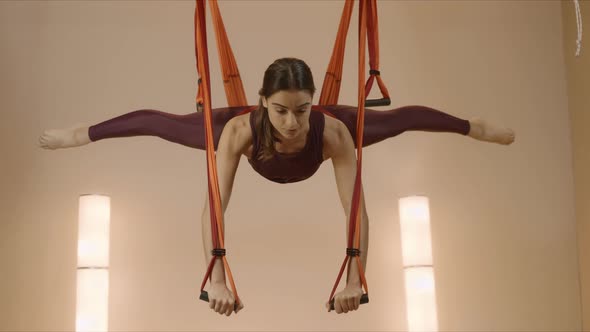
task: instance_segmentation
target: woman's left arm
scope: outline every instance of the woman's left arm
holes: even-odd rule
[[[330,140],[329,147],[329,153],[332,159],[337,186],[342,205],[344,209],[346,217],[346,241],[348,241],[349,231],[349,221],[352,203],[352,198],[353,194],[357,168],[357,161],[354,144],[350,133],[346,127],[342,122],[338,121],[336,127],[335,133]],[[368,218],[365,206],[364,195],[361,185],[360,206],[359,212],[361,217],[360,233],[360,255],[363,271],[366,271],[368,249],[369,235]],[[347,275],[347,287],[356,287],[361,288],[361,282],[358,270],[357,258],[351,260]]]

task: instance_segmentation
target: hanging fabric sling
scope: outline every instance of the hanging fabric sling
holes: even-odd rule
[[[221,206],[213,137],[209,71],[205,13],[205,2],[197,0],[195,14],[195,42],[196,48],[197,70],[200,77],[198,87],[197,97],[196,101],[197,105],[197,109],[203,108],[205,121],[204,121],[206,141],[209,205],[212,235],[213,244],[212,259],[208,267],[206,275],[202,283],[200,299],[208,301],[208,294],[203,290],[207,280],[210,275],[217,257],[221,258],[230,281],[233,293],[235,297],[234,311],[236,311],[240,301],[229,265],[225,256],[224,242],[223,215]],[[236,94],[244,100],[233,101],[246,104],[240,80],[239,84],[225,84],[231,86],[231,88],[225,88],[230,90],[232,95],[236,92],[231,89],[241,89],[241,94]],[[236,66],[236,72],[227,75],[238,75],[230,77],[239,77]],[[228,79],[228,83],[234,82]]]
[[[350,257],[356,257],[362,285],[366,292],[361,298],[361,304],[368,303],[368,288],[360,258],[360,199],[364,118],[364,106],[385,106],[390,104],[389,94],[380,77],[379,66],[378,26],[376,0],[359,0],[359,10],[358,97],[357,134],[357,169],[350,214],[347,254],[329,298],[330,307],[329,311],[334,310],[334,293]],[[231,271],[225,255],[224,242],[223,220],[218,183],[213,137],[210,84],[204,0],[196,0],[195,15],[195,47],[199,80],[196,101],[197,111],[204,111],[204,120],[206,143],[209,202],[213,245],[212,258],[201,286],[200,300],[208,301],[208,294],[204,289],[217,257],[221,258],[229,278],[235,299],[234,312],[240,302]],[[239,114],[243,114],[253,111],[258,106],[248,106],[239,72],[225,29],[219,10],[217,0],[209,0],[215,31],[223,80],[228,106],[241,106],[246,108]],[[319,105],[329,105],[337,104],[341,81],[345,41],[351,17],[354,0],[346,0],[331,59],[322,88],[319,104],[313,108],[333,117],[333,115]],[[384,98],[373,100],[366,100],[369,94],[375,77]],[[365,49],[368,34],[370,76],[363,88],[365,73]]]
[[[341,83],[345,45],[354,3],[354,0],[346,0],[331,58],[324,80],[320,96],[319,105],[337,105]],[[366,16],[366,24],[368,39],[370,74],[365,86],[365,98],[367,98],[371,90],[375,77],[383,97],[382,99],[366,100],[365,106],[369,107],[384,106],[390,105],[390,97],[387,89],[380,76],[379,67],[378,17],[376,0],[360,0],[359,7],[365,2],[367,7],[366,15],[359,12],[359,29],[361,16]],[[360,85],[364,81],[364,77],[361,77]],[[364,69],[364,62],[362,66]]]
[[[349,220],[348,244],[345,258],[329,298],[330,307],[329,311],[334,310],[334,295],[344,270],[351,258],[356,257],[357,264],[361,283],[366,293],[361,296],[360,304],[369,303],[368,288],[362,267],[359,248],[360,244],[360,201],[362,165],[362,153],[364,126],[364,107],[386,106],[390,104],[390,97],[387,89],[381,79],[379,69],[379,55],[378,32],[377,7],[376,0],[359,0],[359,19],[358,36],[359,40],[358,59],[358,107],[356,132],[357,136],[357,170]],[[341,19],[336,40],[329,65],[325,77],[319,101],[319,105],[331,105],[338,104],[338,99],[342,74],[345,43],[353,7],[354,0],[346,0]],[[375,77],[384,98],[371,100],[367,100]],[[363,84],[365,75],[365,49],[368,34],[370,76],[364,88]],[[319,110],[326,114],[331,115],[323,107],[319,106]]]

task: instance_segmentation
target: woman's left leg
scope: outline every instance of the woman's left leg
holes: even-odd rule
[[[411,105],[413,106],[405,106],[385,111],[378,111],[370,109],[365,109],[365,122],[363,142],[364,147],[398,135],[409,130],[454,133],[468,136],[477,140],[507,145],[514,142],[515,135],[512,129],[494,125],[482,119],[476,118],[469,120],[465,120],[426,106]],[[357,106],[335,105],[320,106],[328,111],[345,124],[351,134],[356,146],[356,119],[358,111]]]
[[[416,131],[445,132],[467,135],[470,133],[471,125],[470,121],[462,119],[426,106],[422,106],[412,105],[384,111],[365,109],[363,146],[368,146],[410,130]],[[345,124],[349,130],[352,136],[356,147],[356,133],[357,107],[339,105],[322,106]]]

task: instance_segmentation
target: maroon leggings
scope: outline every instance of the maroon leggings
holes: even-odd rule
[[[205,150],[205,130],[203,125],[204,119],[202,111],[183,115],[173,114],[151,109],[144,109],[130,112],[94,125],[89,128],[89,136],[92,142],[107,138],[138,136],[156,136],[169,141],[198,149]],[[469,121],[461,119],[434,109],[423,106],[406,106],[382,112],[365,108],[365,120],[363,148],[388,138],[396,136],[406,131],[411,130],[438,132],[449,132],[467,135],[470,129]],[[218,108],[212,110],[212,118],[214,145],[216,150],[224,126],[229,120],[250,106]],[[321,106],[346,125],[356,145],[356,123],[357,107],[340,105]]]

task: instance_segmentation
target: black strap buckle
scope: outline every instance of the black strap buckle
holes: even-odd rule
[[[371,69],[370,69],[369,73],[370,75],[374,75],[378,76],[380,75],[380,71],[379,70]]]
[[[350,256],[359,256],[360,254],[360,250],[355,248],[347,248],[346,251],[347,255]]]
[[[214,249],[211,252],[213,256],[219,256],[217,257],[225,256],[226,254],[226,249],[218,248]]]

